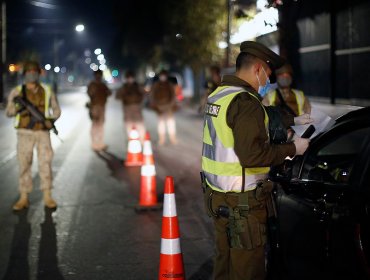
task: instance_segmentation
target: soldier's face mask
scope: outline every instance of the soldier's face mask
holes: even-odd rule
[[[279,75],[277,78],[277,82],[280,87],[285,88],[289,87],[292,83],[292,78],[288,75]]]
[[[259,93],[261,97],[263,97],[267,94],[270,89],[270,81],[266,73],[266,72],[262,66],[262,68],[263,72],[266,77],[266,82],[264,86],[261,85],[260,80],[257,74],[256,75],[259,84],[258,93]]]
[[[127,81],[127,83],[131,84],[135,82],[135,79],[132,77],[128,77],[126,81]]]
[[[159,78],[159,80],[163,82],[166,81],[167,81],[167,76],[165,75],[160,75]]]
[[[39,77],[39,73],[37,72],[29,72],[25,73],[25,78],[24,76],[25,83],[34,83],[38,81]]]

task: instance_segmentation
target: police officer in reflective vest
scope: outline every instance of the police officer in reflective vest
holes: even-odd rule
[[[51,196],[52,180],[52,172],[51,165],[53,154],[49,131],[52,127],[52,122],[56,120],[62,114],[55,95],[49,86],[39,82],[39,77],[41,69],[38,63],[33,61],[25,62],[23,69],[24,79],[24,84],[13,89],[9,95],[6,111],[8,117],[15,117],[15,126],[17,129],[17,154],[19,165],[19,184],[20,198],[13,206],[13,210],[20,210],[29,207],[28,195],[32,190],[32,173],[31,171],[34,147],[37,151],[40,180],[41,180],[40,188],[43,192],[44,203],[47,208],[54,208],[58,205]],[[20,106],[20,104],[14,102],[18,96],[32,104],[40,112],[45,116],[47,122],[41,122],[34,119],[28,110]]]
[[[263,104],[267,106],[270,105],[275,106],[279,106],[287,112],[295,116],[299,116],[305,113],[310,114],[311,110],[311,106],[308,99],[301,90],[290,88],[293,81],[293,72],[292,68],[290,64],[285,64],[280,68],[275,71],[278,87],[276,90],[271,91],[265,96],[263,100]]]
[[[266,180],[270,166],[282,163],[287,156],[302,155],[308,147],[309,140],[296,137],[294,142],[282,144],[269,144],[268,117],[259,94],[267,91],[270,82],[269,77],[274,69],[281,67],[284,62],[282,58],[263,45],[252,41],[246,41],[241,44],[239,54],[236,61],[236,75],[225,75],[220,86],[208,97],[204,117],[202,161],[202,173],[206,208],[209,215],[213,217],[215,230],[216,252],[214,270],[214,279],[221,280],[233,279],[248,280],[261,280],[265,278],[265,266],[264,247],[266,240],[266,222],[267,216],[266,203],[272,188],[272,183]],[[297,119],[297,123],[308,123],[312,121],[308,116]],[[291,118],[290,125],[294,124],[295,119]]]

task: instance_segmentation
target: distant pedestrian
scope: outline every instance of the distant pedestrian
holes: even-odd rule
[[[200,102],[200,106],[198,110],[201,113],[203,113],[205,105],[207,101],[208,96],[221,84],[221,71],[220,67],[216,65],[212,65],[209,69],[210,75],[205,84],[205,90]]]
[[[52,171],[51,164],[53,156],[53,150],[51,144],[49,131],[52,127],[54,121],[60,117],[61,111],[57,101],[57,97],[49,86],[39,82],[41,69],[38,63],[33,61],[25,62],[23,69],[24,83],[13,89],[9,95],[6,109],[6,113],[9,118],[15,116],[15,126],[17,129],[17,155],[19,166],[19,186],[20,198],[13,207],[14,210],[20,210],[29,207],[28,195],[32,190],[33,186],[31,169],[32,165],[34,147],[37,152],[40,180],[41,180],[40,188],[43,192],[43,198],[45,206],[49,208],[54,208],[58,205],[51,196],[52,180]],[[24,102],[28,102],[32,108],[40,113],[45,117],[45,121],[40,121],[25,107],[18,101],[20,97]]]
[[[144,89],[136,82],[134,72],[130,71],[127,71],[125,76],[126,80],[122,87],[118,89],[116,95],[116,99],[121,100],[123,107],[124,120],[127,134],[127,138],[128,137],[132,128],[135,127],[138,131],[140,135],[140,139],[142,140],[144,139],[145,129],[142,111],[142,104],[144,99],[145,93]]]
[[[176,125],[174,115],[176,108],[176,97],[174,87],[172,83],[168,79],[168,71],[162,70],[159,74],[159,80],[154,83],[151,92],[151,107],[157,112],[158,116],[158,127],[159,145],[164,145],[166,138],[166,130],[167,130],[171,144],[177,144],[176,131]]]
[[[299,116],[305,114],[305,113],[310,114],[311,110],[311,106],[308,99],[301,90],[290,88],[293,81],[293,71],[291,65],[286,64],[279,68],[275,72],[277,79],[278,89],[271,91],[265,96],[263,100],[263,104],[267,106],[270,105],[274,106],[278,106],[286,112],[295,116]]]
[[[105,112],[105,108],[107,99],[111,94],[111,92],[107,86],[103,81],[103,74],[101,70],[94,71],[94,79],[89,83],[87,92],[90,99],[89,107],[90,113],[90,117],[92,121],[91,133],[92,149],[95,151],[101,151],[107,148],[104,142],[104,130]]]

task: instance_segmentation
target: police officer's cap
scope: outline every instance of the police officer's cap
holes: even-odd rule
[[[274,75],[274,71],[284,65],[285,61],[282,57],[278,55],[274,52],[262,44],[257,42],[251,41],[245,41],[241,43],[240,48],[240,52],[248,53],[253,55],[257,57],[268,64],[272,72],[272,76],[270,76],[272,83],[275,79]]]
[[[35,70],[39,72],[39,73],[41,72],[41,68],[38,62],[34,61],[28,61],[24,63],[23,68],[23,73],[24,73],[31,70]]]

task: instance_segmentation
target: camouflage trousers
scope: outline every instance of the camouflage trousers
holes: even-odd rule
[[[37,152],[39,174],[41,183],[39,188],[42,190],[47,190],[52,188],[52,173],[51,164],[53,156],[53,152],[51,144],[49,131],[35,131],[27,129],[18,129],[17,134],[18,139],[17,146],[17,156],[19,164],[19,191],[30,193],[33,187],[32,178],[32,170],[31,172],[33,157],[33,151],[35,147]]]
[[[173,105],[171,104],[166,104],[168,105],[163,105],[157,106],[160,108],[160,112],[158,115],[158,124],[157,129],[159,138],[159,142],[160,144],[164,144],[166,136],[166,129],[167,131],[171,142],[174,143],[177,141],[176,138],[176,124],[173,109],[172,110]]]
[[[104,141],[104,132],[105,112],[105,107],[103,106],[96,105],[91,108],[92,122],[91,130],[90,132],[91,136],[92,148],[95,149],[100,149],[104,147],[105,146]]]

